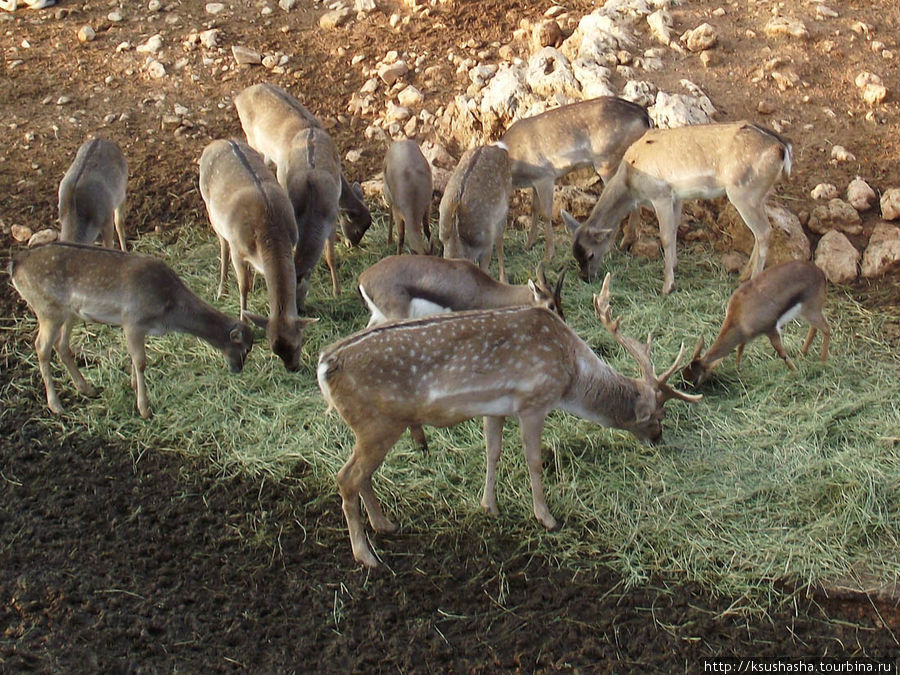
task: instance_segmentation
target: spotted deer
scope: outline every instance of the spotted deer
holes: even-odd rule
[[[206,205],[210,222],[220,242],[220,267],[218,295],[223,293],[228,269],[226,259],[229,255],[235,272],[240,298],[241,319],[247,318],[264,328],[273,351],[283,362],[287,371],[299,370],[304,328],[316,320],[300,318],[297,313],[297,283],[293,256],[298,237],[292,206],[286,194],[266,166],[262,156],[244,143],[234,140],[215,140],[205,148],[200,160],[200,191]],[[252,269],[262,274],[267,287],[269,310],[268,318],[247,312],[247,302],[252,283]]]
[[[384,164],[384,172],[383,195],[390,211],[390,219],[388,227],[388,244],[392,243],[393,226],[396,224],[398,234],[397,249],[398,256],[402,253],[406,234],[409,235],[409,247],[412,252],[418,254],[431,254],[430,216],[433,188],[433,181],[431,167],[415,140],[405,139],[391,144],[386,153]]]
[[[697,387],[709,377],[714,368],[737,346],[736,364],[739,368],[745,344],[760,335],[766,335],[774,348],[789,369],[796,370],[782,345],[781,334],[783,326],[798,316],[804,317],[810,325],[801,353],[806,356],[818,328],[823,334],[821,361],[827,361],[830,339],[830,327],[822,312],[825,298],[826,276],[816,265],[808,261],[794,260],[770,267],[754,278],[741,284],[729,299],[725,318],[715,341],[701,357],[704,344],[703,337],[699,339],[690,363],[683,370],[684,378]]]
[[[544,261],[552,259],[554,248],[552,229],[553,188],[555,180],[583,166],[593,166],[605,184],[614,173],[626,149],[652,126],[646,108],[629,101],[615,97],[599,97],[555,108],[534,116],[515,121],[500,139],[508,149],[513,188],[532,188],[532,221],[527,243],[529,249],[534,245],[541,218],[546,223]]]
[[[498,514],[494,487],[504,418],[515,415],[519,421],[531,486],[534,514],[544,527],[555,530],[557,523],[546,505],[541,479],[541,435],[548,412],[559,408],[601,425],[627,430],[643,442],[661,439],[665,402],[671,398],[697,402],[701,396],[683,394],[667,384],[685,350],[683,345],[673,366],[657,377],[650,359],[650,343],[643,344],[619,333],[619,320],[610,319],[608,276],[599,295],[594,297],[596,315],[611,334],[638,361],[643,376],[637,379],[622,377],[598,357],[558,316],[545,308],[523,307],[446,314],[386,324],[356,333],[322,350],[316,375],[325,400],[353,430],[357,442],[337,478],[354,558],[369,568],[379,564],[366,542],[359,504],[361,495],[373,530],[380,533],[393,533],[397,527],[384,515],[372,488],[371,477],[405,429],[416,425],[449,426],[477,416],[484,416],[487,462],[482,506],[489,514]]]
[[[72,163],[60,183],[58,191],[58,208],[61,227],[60,240],[74,243],[93,244],[99,236],[105,246],[111,249],[114,245],[114,231],[117,236],[121,251],[126,251],[124,217],[128,171],[126,159],[117,143],[101,138],[95,138],[85,142],[80,146]]]
[[[142,419],[151,416],[144,374],[146,364],[145,337],[175,331],[195,335],[223,353],[232,372],[240,372],[254,341],[249,326],[223,314],[203,301],[189,289],[170,267],[152,256],[117,251],[94,246],[66,243],[53,243],[20,252],[10,264],[10,274],[13,286],[37,316],[38,326],[35,348],[50,410],[57,414],[65,411],[51,379],[50,365],[54,348],[67,369],[78,391],[89,397],[97,393],[79,371],[70,344],[71,331],[77,319],[122,327],[132,363],[131,384],[136,393],[137,407]]]
[[[483,271],[488,269],[493,249],[496,245],[499,268],[499,280],[507,282],[503,257],[503,232],[506,221],[511,183],[509,159],[505,146],[500,142],[485,146],[478,146],[465,152],[451,175],[439,205],[439,235],[444,248],[443,258],[461,258],[477,263]]]
[[[792,145],[773,131],[746,121],[650,130],[628,148],[616,172],[607,184],[587,220],[581,225],[565,211],[562,216],[573,238],[573,252],[583,280],[590,281],[597,276],[601,260],[612,244],[622,219],[640,205],[652,206],[657,216],[664,255],[665,272],[662,292],[668,295],[674,288],[674,272],[676,264],[676,237],[683,201],[726,195],[755,236],[755,243],[742,279],[756,276],[764,269],[772,230],[764,208],[765,199],[781,175],[790,176],[792,156]]]
[[[296,135],[309,128],[325,129],[320,121],[292,95],[280,87],[267,83],[259,83],[245,88],[234,99],[234,104],[249,145],[276,165],[278,179],[287,190],[287,184],[283,181],[291,161],[291,149]],[[342,223],[344,234],[351,245],[357,246],[371,224],[371,215],[363,199],[363,193],[358,183],[350,184],[341,172],[340,205],[349,218]]]

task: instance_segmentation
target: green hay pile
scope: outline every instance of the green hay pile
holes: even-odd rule
[[[900,359],[883,336],[884,316],[867,311],[839,288],[830,287],[825,312],[834,329],[830,361],[819,362],[820,335],[806,359],[798,354],[807,326],[787,325],[783,342],[799,371],[789,372],[764,337],[748,345],[739,372],[731,354],[701,391],[705,398],[697,404],[669,401],[663,444],[646,448],[624,432],[605,429],[560,412],[552,413],[544,430],[544,482],[550,509],[564,525],[560,532],[545,533],[531,515],[531,497],[516,424],[508,420],[498,481],[499,520],[490,521],[478,511],[485,462],[480,420],[445,429],[427,429],[431,449],[418,453],[405,435],[373,478],[386,512],[406,531],[424,534],[465,528],[475,538],[499,531],[521,539],[523,548],[573,570],[609,564],[632,586],[657,577],[693,581],[753,603],[787,583],[812,584],[864,573],[884,581],[900,579]],[[192,336],[173,334],[148,340],[147,382],[154,417],[146,422],[137,417],[121,329],[93,325],[76,329],[73,345],[86,361],[85,376],[103,391],[90,401],[77,395],[58,361],[53,368],[67,412],[59,419],[46,413],[47,424],[120,440],[135,453],[166,450],[207,458],[226,475],[241,471],[274,479],[299,475],[306,494],[338,509],[335,476],[351,450],[354,436],[335,413],[328,416],[315,380],[316,357],[324,346],[365,326],[368,316],[354,288],[357,275],[386,254],[385,222],[378,217],[361,250],[340,249],[343,296],[332,300],[326,267],[321,265],[312,283],[309,314],[321,318],[308,332],[302,371],[287,374],[260,332],[243,374],[230,376],[219,353]],[[612,313],[622,317],[622,331],[640,338],[654,331],[653,357],[659,372],[668,367],[684,340],[689,355],[698,336],[713,341],[736,283],[704,249],[683,249],[673,295],[661,297],[662,264],[613,251],[607,260],[612,276]],[[178,241],[169,246],[152,234],[141,239],[136,249],[165,258],[197,293],[228,313],[237,315],[237,294],[231,272],[227,294],[215,301],[218,246],[205,223],[183,228]],[[590,295],[600,287],[578,281],[568,248],[561,240],[550,281],[563,263],[571,269],[563,297],[569,325],[619,371],[634,376],[637,364],[612,340],[593,315]],[[32,365],[31,376],[16,377],[3,393],[4,405],[22,395],[44,398],[31,344],[36,323],[31,315],[15,318],[3,350]],[[523,251],[524,232],[507,231],[506,250],[511,280],[523,284],[543,250]],[[251,311],[267,314],[264,286],[260,278],[250,304]]]

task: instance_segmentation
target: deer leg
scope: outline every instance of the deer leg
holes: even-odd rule
[[[85,396],[95,396],[96,392],[95,388],[87,382],[78,368],[72,351],[70,347],[70,341],[71,331],[75,321],[75,316],[67,320],[63,323],[55,344],[56,351],[69,373],[74,383],[77,390]]]
[[[240,302],[240,312],[242,321],[247,309],[248,296],[252,285],[251,270],[249,265],[240,259],[233,249],[231,253],[232,264],[234,268],[238,287]]]
[[[127,348],[131,357],[132,363],[133,384],[136,394],[138,411],[141,417],[147,420],[150,416],[150,411],[144,375],[146,365],[145,334],[133,328],[124,325]]]
[[[637,237],[638,226],[640,221],[640,208],[635,208],[629,215],[623,230],[623,235],[620,244],[620,249],[624,251],[630,250]]]
[[[796,370],[796,368],[789,358],[783,346],[780,333],[776,328],[767,334],[772,345],[778,354],[784,361],[787,366],[791,371]]]
[[[499,267],[499,279],[503,284],[507,283],[507,278],[504,265],[503,246],[503,225],[506,223],[501,223],[498,234],[496,238],[496,244]],[[490,257],[488,254],[488,260]]]
[[[830,327],[820,310],[803,315],[810,324],[810,328],[802,348],[802,354],[805,356],[808,352],[817,329],[821,331],[823,335],[823,342],[821,358],[823,363],[827,360],[831,334]]]
[[[496,468],[501,453],[502,439],[502,431],[505,419],[501,416],[486,416],[483,423],[486,448],[486,474],[483,495],[481,501],[481,507],[488,513],[494,516],[500,515],[496,502],[495,490],[496,478]]]
[[[431,205],[430,201],[426,206],[422,219],[422,225],[424,238],[425,242],[426,254],[431,254],[433,250],[432,246],[430,222]]]
[[[357,433],[357,439],[350,457],[338,473],[337,480],[342,500],[342,508],[348,528],[354,558],[366,566],[372,568],[378,567],[378,562],[369,548],[364,534],[358,497],[362,495],[364,500],[369,499],[365,502],[370,521],[377,531],[392,531],[396,527],[384,517],[371,489],[371,476],[383,460],[384,456],[403,432],[403,426],[392,425],[373,437],[364,437]]]
[[[390,208],[390,212],[388,216],[388,228],[387,239],[386,243],[389,244],[393,243],[393,235],[394,223],[396,219],[396,210],[392,205]],[[399,233],[399,226],[398,228],[398,235]],[[400,252],[398,249],[398,255]]]
[[[334,236],[329,236],[325,242],[325,249],[324,254],[325,260],[330,272],[332,284],[333,297],[340,296],[341,291],[337,273],[337,260],[335,248]]]
[[[740,364],[744,349],[746,343],[743,342],[738,344],[736,352],[736,369],[740,369]]]
[[[748,263],[740,277],[741,282],[754,277],[760,273],[765,267],[771,235],[771,227],[765,213],[762,200],[754,196],[747,196],[740,194],[736,194],[732,191],[726,191],[727,196],[738,211],[741,217],[753,234],[755,239],[754,246]]]
[[[680,217],[682,202],[673,196],[667,199],[658,201],[653,204],[659,223],[660,236],[664,254],[664,281],[662,294],[670,294],[674,288],[674,273],[677,262],[677,228]]]
[[[54,345],[57,341],[62,324],[48,319],[40,321],[38,331],[35,341],[35,350],[38,358],[39,368],[45,387],[47,403],[52,412],[58,414],[63,412],[64,408],[60,401],[52,381],[50,367]]]
[[[397,233],[397,255],[402,255],[405,242],[405,237],[406,221],[402,213],[395,206],[392,210],[392,221],[396,223]]]
[[[219,275],[219,283],[217,291],[217,299],[221,297],[224,291],[228,270],[227,259],[229,256],[229,246],[227,240],[223,237],[219,235],[220,255],[219,260],[220,264]]]
[[[427,442],[423,427],[419,425],[410,425],[409,428],[410,436],[417,448],[425,453],[428,449]]]
[[[114,210],[114,220],[115,228],[118,238],[120,247],[123,252],[127,251],[125,240],[124,220],[125,206],[125,200]]]
[[[558,523],[550,513],[546,503],[541,478],[542,467],[541,460],[541,438],[546,412],[523,414],[519,416],[523,446],[530,479],[533,502],[533,511],[535,516],[547,530],[554,530],[558,528]]]

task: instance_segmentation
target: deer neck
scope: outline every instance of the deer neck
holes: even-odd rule
[[[637,206],[637,200],[628,182],[627,166],[623,163],[604,188],[591,215],[591,227],[597,229],[618,229],[620,222]]]
[[[297,281],[292,256],[281,254],[267,255],[263,261],[263,268],[267,290],[270,319],[286,317],[290,318],[296,316],[296,292]]]
[[[228,345],[227,335],[231,327],[235,324],[235,320],[223,314],[202,300],[191,292],[180,294],[177,309],[169,314],[167,329],[183,333],[191,334],[205,341],[217,349],[221,349]]]
[[[560,407],[581,418],[608,427],[627,429],[634,423],[636,402],[640,395],[642,382],[622,375],[615,371],[586,346],[577,353],[575,378]]]
[[[498,284],[489,286],[480,290],[479,301],[479,305],[486,309],[491,309],[509,306],[528,305],[533,303],[534,295],[530,288],[526,285],[511,285],[507,286]]]

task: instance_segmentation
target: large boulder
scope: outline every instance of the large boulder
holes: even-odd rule
[[[809,260],[811,253],[810,243],[796,215],[778,204],[766,204],[765,209],[772,228],[772,232],[766,264],[767,267],[794,259]],[[733,205],[729,203],[718,215],[717,224],[720,234],[716,246],[718,251],[735,251],[749,256],[755,243],[755,238]]]
[[[848,186],[847,191],[847,201],[858,211],[863,212],[870,209],[877,199],[876,193],[861,177],[857,176]]]
[[[827,204],[816,206],[812,211],[808,225],[811,231],[818,234],[824,234],[831,230],[837,230],[847,234],[856,235],[862,232],[861,219],[856,209],[850,204],[838,198],[830,199]]]
[[[836,230],[830,230],[819,241],[815,254],[815,263],[823,272],[830,283],[838,284],[852,282],[857,278],[860,255],[856,248],[851,243],[844,234]]]
[[[875,227],[863,256],[862,269],[862,275],[869,278],[883,275],[900,264],[900,228],[885,222],[879,222]]]
[[[890,221],[900,218],[900,188],[891,188],[883,193],[880,202],[883,220]]]

